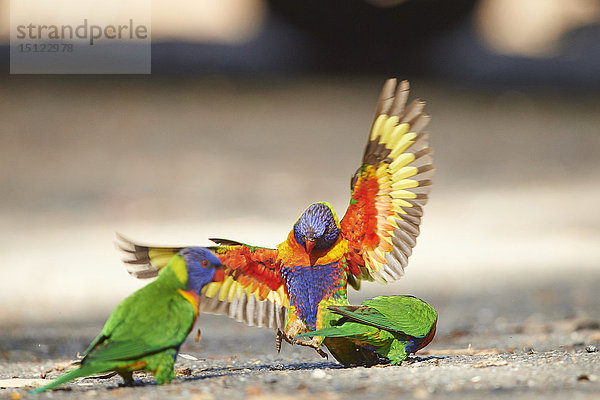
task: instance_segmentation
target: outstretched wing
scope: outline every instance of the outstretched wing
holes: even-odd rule
[[[424,206],[427,201],[434,169],[431,156],[432,150],[428,145],[428,134],[422,132],[430,117],[422,113],[425,103],[417,99],[405,108],[410,86],[407,81],[401,81],[396,90],[396,79],[389,79],[383,87],[372,127],[361,165],[353,176],[351,182],[351,202],[341,223],[342,235],[347,239],[349,248],[347,258],[351,271],[360,279],[375,280],[383,283],[398,280],[404,273],[404,269],[415,245]]]
[[[222,264],[225,277],[222,282],[213,282],[205,286],[202,292],[200,307],[201,312],[228,316],[252,326],[276,328],[284,328],[286,311],[290,303],[277,262],[277,250],[251,246],[224,239],[211,239],[219,245],[208,248],[218,256]],[[156,276],[159,270],[165,266],[171,258],[185,247],[163,247],[139,244],[117,233],[116,245],[121,252],[129,273],[138,278],[150,278]]]

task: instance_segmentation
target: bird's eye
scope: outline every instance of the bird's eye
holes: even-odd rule
[[[204,259],[201,261],[201,265],[204,267],[207,267],[209,264],[208,260]]]

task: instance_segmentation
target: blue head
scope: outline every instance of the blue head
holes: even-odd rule
[[[337,217],[330,204],[325,202],[318,202],[310,205],[299,218],[295,224],[293,230],[295,240],[305,248],[308,254],[314,249],[318,250],[325,250],[329,249],[334,245],[338,238],[340,233],[340,227]]]
[[[181,250],[179,254],[185,259],[187,268],[188,278],[187,286],[189,290],[193,290],[198,293],[199,293],[205,285],[214,281],[222,280],[223,277],[222,268],[220,261],[209,249],[201,247],[188,247]],[[221,270],[217,273],[217,269]]]

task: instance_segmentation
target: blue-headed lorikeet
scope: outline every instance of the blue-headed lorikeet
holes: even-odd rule
[[[419,233],[419,225],[432,183],[433,167],[427,133],[422,132],[430,118],[422,113],[425,103],[416,99],[406,107],[409,89],[407,80],[397,84],[395,79],[388,79],[383,87],[361,164],[351,179],[351,196],[349,206],[341,222],[329,202],[312,203],[302,214],[285,240],[275,248],[256,247],[230,240],[212,239],[217,245],[209,248],[219,257],[224,267],[225,281],[209,284],[202,293],[202,311],[227,315],[250,325],[274,327],[278,332],[278,350],[282,340],[313,347],[322,355],[319,337],[309,341],[294,339],[297,334],[329,327],[340,316],[328,310],[331,305],[348,305],[346,290],[348,282],[358,290],[361,280],[375,280],[382,283],[394,281],[401,277]],[[141,245],[118,234],[117,242],[130,273],[139,278],[153,277],[181,247],[164,247]],[[325,341],[325,345],[335,354],[334,343]]]
[[[336,352],[336,358],[345,365],[355,364],[368,365],[380,362],[373,357],[367,358],[358,358],[364,354],[371,355],[375,353],[387,360],[393,365],[398,365],[411,353],[415,352],[429,344],[435,335],[437,322],[437,313],[429,304],[413,296],[401,295],[403,296],[381,296],[362,302],[360,306],[328,306],[330,311],[343,317],[329,327],[297,335],[301,337],[311,337],[320,336],[328,339],[343,338],[354,344],[356,349],[364,349],[368,351],[356,354],[350,350],[349,352],[341,351]]]
[[[192,328],[198,315],[201,290],[209,283],[222,280],[224,276],[219,259],[210,251],[205,248],[195,247],[187,247],[172,257],[160,272],[157,279],[130,295],[119,304],[109,317],[101,333],[96,337],[85,351],[79,367],[59,377],[47,385],[33,390],[32,393],[40,393],[77,378],[113,371],[122,376],[126,384],[133,383],[132,372],[139,370],[153,372],[157,384],[167,383],[176,377],[173,368],[179,348]]]

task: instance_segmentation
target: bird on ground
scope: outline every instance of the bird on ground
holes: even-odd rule
[[[158,385],[170,382],[175,376],[173,367],[180,347],[193,327],[199,312],[199,305],[202,289],[209,284],[223,279],[224,275],[219,259],[210,251],[205,248],[195,247],[184,248],[171,258],[160,272],[155,280],[124,299],[110,315],[102,331],[92,342],[85,351],[78,368],[64,374],[47,385],[34,389],[31,393],[40,393],[58,386],[76,378],[114,371],[122,377],[127,385],[133,384],[133,372],[140,370],[154,373],[154,379]]]
[[[345,365],[372,365],[382,361],[397,365],[406,359],[410,353],[414,353],[428,345],[434,338],[436,330],[438,316],[436,311],[429,304],[413,296],[403,295],[399,296],[380,296],[362,302],[360,306],[353,305],[343,306],[329,306],[328,310],[342,317],[329,327],[301,334],[297,337],[322,337],[328,339],[336,338],[345,339],[354,344],[356,348],[369,350],[367,354],[378,354],[383,360],[376,359],[371,363],[369,359],[357,360],[357,355],[351,352],[345,353],[340,351],[336,354],[338,361]]]
[[[335,357],[337,352],[346,353],[351,343],[341,339],[316,337],[310,340],[296,338],[298,334],[326,328],[339,319],[339,315],[328,310],[329,306],[348,305],[347,284],[358,290],[362,280],[384,283],[400,280],[416,242],[424,206],[428,200],[434,169],[427,134],[423,130],[431,118],[423,113],[424,102],[416,100],[407,105],[409,85],[406,80],[397,85],[395,78],[384,82],[362,160],[350,182],[351,192],[350,203],[343,218],[339,220],[332,206],[327,201],[310,204],[294,224],[286,239],[275,248],[258,247],[226,239],[210,239],[217,244],[209,248],[220,260],[224,268],[224,282],[208,284],[202,293],[202,311],[210,313],[227,315],[250,325],[273,327],[277,330],[277,350],[283,341],[311,347],[325,357],[321,344],[325,345]],[[117,243],[129,272],[140,279],[155,276],[169,259],[183,248],[146,245],[117,234]]]

